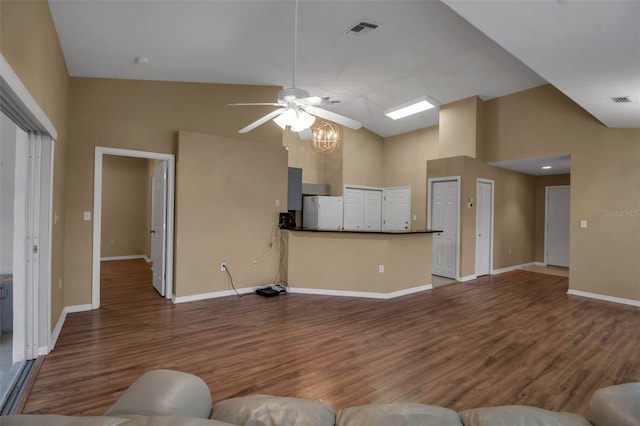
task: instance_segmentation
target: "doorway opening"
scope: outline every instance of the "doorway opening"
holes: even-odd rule
[[[53,206],[53,166],[56,129],[4,58],[0,53],[0,131],[0,343],[0,415],[11,412],[34,360],[40,355],[48,354],[53,344],[51,333],[51,289]]]
[[[570,216],[570,185],[559,185],[545,187],[545,260],[544,265],[565,268],[569,267]]]
[[[174,176],[175,170],[174,155],[141,151],[100,147],[96,147],[95,158],[94,191],[93,258],[92,285],[92,308],[97,309],[100,305],[101,260],[123,260],[141,258],[153,262],[153,286],[161,296],[171,300],[173,293],[173,268]],[[137,241],[143,240],[147,248],[136,248],[129,238],[131,233],[121,229],[117,231],[109,231],[109,218],[103,215],[103,203],[110,203],[111,186],[106,182],[111,164],[111,156],[129,158],[120,164],[129,162],[133,164],[137,161],[144,163],[148,174],[149,189],[142,197],[149,206],[149,213],[127,225],[139,235]],[[118,247],[128,254],[117,256],[103,256],[102,253],[109,254],[109,249]],[[122,239],[103,235],[103,232],[120,232]],[[134,253],[130,250],[144,251],[144,253]],[[113,217],[120,217],[117,213]]]

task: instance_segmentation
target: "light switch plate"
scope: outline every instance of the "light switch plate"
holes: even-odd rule
[[[91,221],[91,212],[89,211],[84,211],[84,216],[83,214],[84,221]]]
[[[580,220],[580,228],[587,228],[587,220]]]

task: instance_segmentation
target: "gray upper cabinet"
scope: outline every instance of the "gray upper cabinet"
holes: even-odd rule
[[[289,167],[288,170],[288,200],[287,207],[289,211],[302,210],[302,169]]]

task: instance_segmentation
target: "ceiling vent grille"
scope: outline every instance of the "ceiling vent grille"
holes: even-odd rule
[[[629,103],[633,101],[627,96],[623,97],[612,97],[611,100],[615,103]]]
[[[346,31],[346,34],[351,35],[359,36],[363,36],[368,34],[379,27],[379,25],[374,23],[364,21],[360,21],[360,22],[356,24]]]

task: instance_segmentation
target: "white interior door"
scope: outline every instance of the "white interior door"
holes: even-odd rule
[[[364,190],[360,189],[346,187],[344,191],[344,221],[343,225],[344,229],[363,229],[364,225]]]
[[[570,226],[570,186],[555,186],[546,188],[546,233],[545,238],[546,244],[546,252],[545,263],[549,265],[565,267],[569,267],[569,248]]]
[[[489,274],[491,270],[492,230],[493,191],[493,183],[485,181],[477,181],[476,212],[476,276],[480,276]]]
[[[458,189],[458,182],[454,180],[449,181],[434,181],[431,185],[431,191],[430,228],[442,232],[435,233],[433,237],[433,250],[432,273],[435,275],[456,279],[457,227],[457,220],[459,200]]]
[[[363,215],[364,229],[372,231],[378,231],[382,229],[382,190],[364,190],[364,206]]]
[[[165,279],[166,275],[165,260],[166,238],[166,196],[167,192],[166,177],[166,161],[160,161],[154,168],[154,172],[152,182],[152,198],[151,243],[151,254],[153,278],[153,287],[157,290],[160,295],[165,296]]]
[[[395,188],[384,188],[383,229],[386,230],[409,230],[410,226],[411,204],[411,187],[399,187]]]

